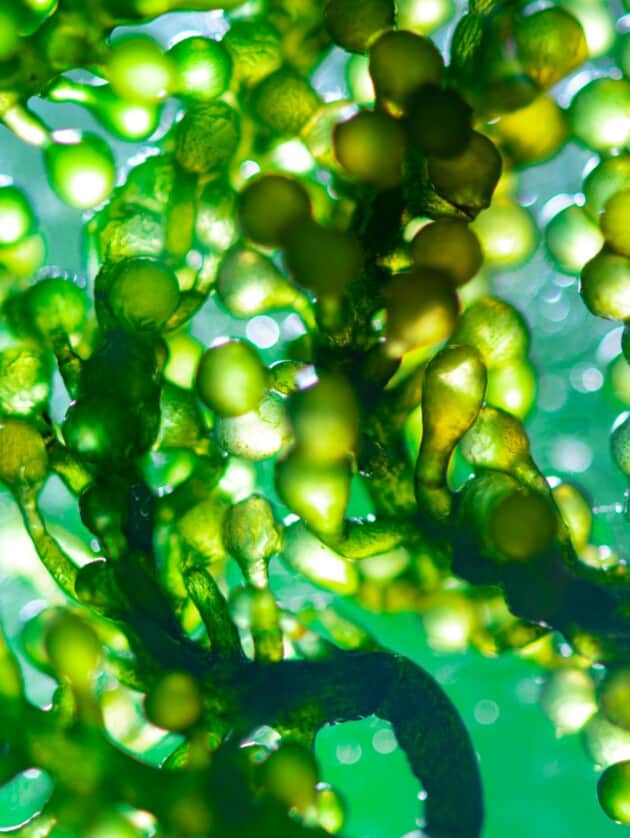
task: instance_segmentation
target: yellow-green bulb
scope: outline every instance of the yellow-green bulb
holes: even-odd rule
[[[399,0],[396,5],[396,14],[397,26],[401,29],[410,31],[425,35],[429,35],[449,21],[455,13],[455,5],[454,0]]]
[[[45,645],[50,661],[57,675],[69,681],[71,685],[80,689],[88,688],[91,684],[101,659],[101,644],[94,630],[85,622],[73,614],[65,613],[55,618],[45,634]]]
[[[630,824],[630,761],[612,764],[603,773],[598,784],[597,791],[600,804],[607,815],[612,819],[623,824]]]
[[[14,186],[0,187],[0,246],[14,245],[31,232],[35,224],[35,218],[29,203],[23,192]]]
[[[18,419],[2,419],[0,423],[0,480],[6,483],[10,488],[41,484],[46,475],[48,466],[47,452],[42,437],[34,427],[26,422]]]
[[[615,193],[606,203],[600,219],[601,230],[608,246],[617,253],[630,258],[630,188]]]
[[[297,442],[300,449],[310,462],[332,462],[353,451],[358,437],[359,414],[351,387],[342,379],[331,376],[323,376],[314,387],[295,394],[291,400],[290,409]]]
[[[201,359],[197,372],[196,382],[197,392],[204,403],[221,416],[239,416],[255,409],[264,395],[266,387],[266,370],[254,348],[245,341],[232,340],[206,350]]]
[[[530,363],[525,359],[516,359],[502,366],[493,368],[489,371],[486,395],[486,402],[521,419],[525,418],[534,404],[536,393],[536,372]]]
[[[586,202],[585,207],[595,218],[601,213],[608,200],[618,192],[630,188],[630,154],[622,154],[604,159],[587,175],[583,185]]]
[[[173,270],[155,259],[141,257],[125,260],[117,264],[108,291],[108,302],[114,316],[123,327],[133,332],[150,334],[159,332],[178,306],[180,295],[177,278]]]
[[[580,273],[585,264],[599,252],[604,242],[604,238],[598,226],[584,208],[573,205],[558,212],[548,223],[545,229],[545,241],[548,253],[556,266],[565,273],[575,275]]]
[[[45,164],[50,184],[62,201],[78,209],[88,209],[96,206],[108,198],[115,184],[116,170],[114,159],[109,146],[99,137],[89,134],[67,134],[63,132],[54,136],[54,142],[45,149]]]
[[[577,140],[593,150],[604,153],[623,148],[630,142],[630,82],[626,79],[599,78],[590,82],[578,92],[571,102],[569,113],[573,133]]]
[[[486,262],[490,265],[505,269],[518,267],[528,260],[534,252],[538,237],[537,228],[530,213],[515,203],[496,203],[481,213],[470,226],[479,239]]]
[[[350,492],[351,472],[349,461],[343,460],[333,463],[312,462],[308,457],[308,452],[301,453],[293,452],[276,466],[275,478],[277,491],[283,502],[309,526],[317,533],[332,534],[338,533],[341,529]]]
[[[232,70],[232,60],[228,51],[221,42],[206,38],[195,36],[178,41],[167,53],[174,63],[174,92],[178,95],[194,101],[207,101],[218,97],[226,90],[230,82]]]
[[[625,321],[630,319],[630,259],[604,250],[584,266],[581,276],[581,285],[580,292],[586,305],[593,314],[600,317],[614,320]]]
[[[155,103],[164,100],[171,92],[174,85],[174,68],[171,60],[154,40],[144,35],[121,38],[113,43],[107,66],[107,74],[112,87],[119,96],[128,100],[146,103]]]
[[[196,723],[200,717],[203,710],[203,700],[198,686],[194,679],[186,673],[180,672],[173,672],[163,675],[147,695],[145,703],[145,710],[150,721],[159,727],[173,731],[186,731]]]
[[[630,477],[630,414],[622,414],[615,424],[611,437],[611,447],[613,458],[617,465],[626,476]]]

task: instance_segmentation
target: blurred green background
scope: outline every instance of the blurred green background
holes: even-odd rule
[[[477,653],[439,654],[428,647],[417,615],[372,615],[345,601],[339,607],[369,629],[385,647],[407,655],[434,674],[460,710],[479,754],[487,808],[486,838],[603,838],[622,834],[623,828],[608,821],[595,799],[597,773],[585,753],[580,735],[559,738],[537,703],[543,676],[538,666],[512,655],[486,660]],[[628,530],[620,511],[626,484],[613,466],[608,447],[610,428],[617,415],[629,407],[613,393],[609,368],[619,354],[621,329],[592,317],[580,302],[575,279],[554,273],[541,248],[523,269],[491,277],[495,291],[518,306],[532,327],[532,355],[539,374],[539,403],[527,421],[535,457],[545,473],[574,481],[589,493],[595,510],[595,540],[627,556]],[[353,838],[409,838],[421,835],[419,789],[387,725],[374,718],[323,729],[316,742],[324,779],[343,792],[350,809],[344,834]],[[9,176],[28,191],[49,241],[49,264],[83,278],[80,213],[63,206],[48,189],[38,151],[25,147],[0,127],[0,177]],[[24,620],[39,609],[48,591],[40,589],[42,576],[8,494],[0,492],[0,617],[13,638]],[[584,168],[592,164],[592,155],[570,144],[555,160],[526,172],[520,180],[520,200],[540,221],[548,201],[559,193],[571,195],[580,191]],[[37,772],[29,772],[0,791],[0,830],[18,824],[34,812],[49,792],[47,779]],[[150,24],[150,31],[165,43],[174,32],[184,30],[209,35],[225,26],[220,13],[175,14]],[[89,541],[75,508],[57,481],[51,481],[45,492],[44,509],[50,522]],[[295,607],[308,598],[330,603],[333,598],[292,577],[276,564],[273,583],[285,607]],[[82,109],[72,105],[37,103],[34,108],[54,127],[101,129]],[[336,53],[318,75],[318,85],[331,97],[344,95],[342,54]],[[194,333],[206,341],[226,331],[226,322],[211,304],[194,319]],[[51,682],[27,667],[31,697],[43,704],[49,699]],[[112,141],[121,168],[143,148]],[[67,403],[62,387],[56,388],[52,415],[62,416]],[[595,73],[607,66],[602,59],[582,72]],[[558,93],[561,98],[577,81],[570,78]],[[437,39],[444,44],[447,31]],[[233,333],[243,333],[243,323]]]

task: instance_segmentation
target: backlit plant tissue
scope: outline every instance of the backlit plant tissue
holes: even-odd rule
[[[630,269],[630,13],[630,0],[469,0],[250,0],[0,0],[0,713],[0,829],[21,838],[266,838],[334,834],[360,838],[605,837],[630,823],[630,574],[626,489],[630,468]],[[527,725],[548,735],[529,781],[508,782],[527,758]]]

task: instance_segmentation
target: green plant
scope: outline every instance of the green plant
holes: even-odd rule
[[[514,196],[513,172],[553,156],[571,135],[603,156],[584,184],[586,204],[566,207],[546,228],[548,252],[565,273],[582,273],[581,294],[592,313],[624,323],[630,319],[627,80],[598,78],[580,90],[565,113],[547,91],[589,58],[588,20],[556,6],[535,11],[520,3],[473,2],[454,30],[448,65],[407,3],[397,9],[411,29],[396,29],[393,2],[266,3],[254,11],[235,11],[223,39],[183,38],[165,50],[145,34],[117,37],[116,28],[180,8],[209,9],[213,2],[26,2],[0,5],[0,118],[20,139],[41,148],[51,185],[63,201],[84,211],[88,289],[55,270],[37,274],[46,260],[44,235],[24,193],[11,184],[0,188],[0,285],[9,346],[0,353],[0,477],[13,495],[38,555],[68,601],[45,610],[24,628],[24,647],[31,661],[59,682],[52,709],[43,712],[27,700],[18,663],[8,643],[2,645],[3,780],[35,765],[46,770],[55,787],[41,814],[17,832],[27,835],[288,835],[342,829],[342,806],[333,789],[319,787],[312,741],[322,725],[375,714],[389,721],[426,793],[425,829],[434,836],[479,835],[484,815],[477,762],[464,725],[437,683],[411,662],[380,649],[370,635],[331,607],[282,610],[269,583],[268,563],[278,553],[296,576],[376,610],[416,609],[439,622],[442,608],[483,652],[525,648],[554,670],[560,700],[582,698],[584,722],[596,707],[592,664],[608,667],[597,693],[609,723],[627,731],[629,583],[622,560],[601,568],[589,553],[590,509],[575,487],[550,485],[533,460],[522,422],[536,394],[526,322],[514,307],[487,292],[480,267],[514,268],[532,256],[537,228]],[[106,678],[143,694],[146,719],[182,737],[160,768],[148,766],[111,742],[103,710]],[[81,103],[116,137],[132,142],[154,136],[168,97],[177,97],[181,111],[119,183],[112,153],[100,136],[52,132],[28,105],[31,96]],[[277,352],[267,354],[244,337],[193,339],[188,324],[212,300],[236,322],[290,310],[300,328]],[[43,485],[55,473],[76,498],[83,524],[97,540],[96,557],[79,566],[48,530],[37,504]],[[347,51],[350,92],[362,103],[366,80],[373,82],[374,107],[322,99],[312,77],[334,43]],[[627,762],[608,767],[598,786],[603,807],[616,820],[629,823]],[[56,366],[71,402],[60,422],[50,416],[51,374]],[[612,434],[615,459],[628,475],[628,418]],[[243,463],[259,464],[246,491],[233,478]],[[98,86],[63,75],[78,66],[106,81]],[[571,643],[569,667],[554,648],[553,629]],[[244,742],[265,724],[276,731],[276,740]],[[225,582],[229,557],[240,568],[240,584]]]

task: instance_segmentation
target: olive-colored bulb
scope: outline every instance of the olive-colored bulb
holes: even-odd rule
[[[228,164],[235,152],[240,138],[240,122],[236,111],[223,101],[191,106],[176,128],[176,159],[185,170],[198,175],[221,171]]]
[[[486,405],[480,411],[475,422],[462,439],[461,446],[461,453],[472,466],[481,469],[490,469],[514,475],[523,484],[532,486],[537,489],[546,489],[546,484],[534,465],[531,457],[528,437],[521,423],[513,415]]]
[[[251,103],[252,111],[263,124],[276,134],[289,137],[297,136],[321,106],[321,99],[308,81],[291,69],[282,67],[262,80],[253,91]]]
[[[182,672],[171,672],[162,676],[149,692],[145,700],[145,709],[148,719],[157,726],[164,729],[179,732],[189,730],[200,718],[203,711],[203,698],[197,683],[189,674]]]
[[[350,282],[359,276],[363,261],[361,248],[356,238],[350,234],[334,229],[325,227],[310,219],[293,226],[289,232],[285,246],[287,264],[296,281],[319,297],[336,297],[341,295]]]
[[[246,341],[232,340],[208,349],[201,358],[197,372],[196,383],[197,392],[202,401],[220,416],[239,416],[256,409],[265,392],[266,384],[266,370],[254,348]]]
[[[513,163],[520,166],[527,166],[543,162],[558,152],[568,137],[568,125],[565,113],[557,104],[551,96],[543,94],[524,107],[503,115],[492,127],[492,134]]]
[[[597,789],[599,802],[606,814],[612,819],[623,824],[630,824],[630,761],[624,761],[609,766],[600,777]]]
[[[456,286],[464,285],[478,272],[482,263],[482,252],[478,238],[465,221],[458,219],[440,219],[421,228],[412,241],[410,247],[414,264],[420,268],[428,268],[442,272],[449,277]]]
[[[607,202],[600,218],[600,226],[608,247],[619,254],[630,258],[630,188],[615,193]]]
[[[293,806],[303,812],[314,803],[316,791],[315,787],[318,780],[317,764],[313,753],[302,745],[291,741],[282,744],[264,763],[262,768],[263,782],[268,791],[288,806]]]
[[[168,97],[174,86],[174,68],[171,60],[156,41],[144,35],[123,37],[113,43],[107,63],[107,75],[112,87],[121,98],[144,103],[154,103],[162,101]]]
[[[366,183],[382,188],[389,188],[397,185],[402,180],[402,170],[406,147],[406,137],[400,122],[380,111],[363,111],[344,122],[338,124],[334,131],[334,145],[336,157],[347,172],[358,181]]]
[[[267,563],[272,556],[279,551],[281,544],[281,536],[275,521],[271,503],[261,496],[254,495],[232,506],[225,517],[224,530],[226,546],[231,555],[238,561],[248,584],[261,588],[268,584]]]
[[[452,343],[473,346],[479,351],[485,365],[489,369],[500,367],[510,361],[519,359],[526,355],[529,344],[529,333],[523,317],[509,303],[490,297],[483,297],[475,302],[462,313],[452,336]]]
[[[576,275],[580,273],[585,264],[593,258],[601,249],[604,242],[604,238],[598,226],[584,208],[572,204],[556,214],[548,223],[545,228],[545,241],[548,253],[558,269],[565,273]]]
[[[25,305],[32,324],[41,335],[51,337],[60,332],[66,335],[73,335],[81,328],[85,321],[88,301],[85,291],[69,279],[58,277],[49,277],[37,283],[29,288],[25,297]]]
[[[395,6],[393,0],[326,0],[324,11],[325,26],[336,44],[351,52],[365,52],[376,39],[383,33],[393,28],[395,20]]]
[[[2,186],[0,190],[0,246],[14,245],[32,232],[35,225],[35,218],[27,198],[22,191],[13,186]]]
[[[613,458],[617,465],[626,476],[630,477],[630,414],[622,414],[615,424],[611,437],[611,448]]]
[[[67,612],[57,616],[48,627],[44,640],[49,659],[56,673],[77,688],[84,689],[89,687],[98,669],[101,659],[101,644],[95,632],[88,624],[78,617]]]
[[[137,455],[140,451],[138,424],[139,419],[123,401],[97,395],[90,395],[74,403],[67,410],[62,430],[65,441],[68,447],[87,460],[95,462],[113,462],[124,461]]]
[[[576,18],[566,10],[556,7],[551,7],[520,16],[514,33],[519,58],[524,71],[541,89],[547,89],[578,67],[588,58],[588,50],[583,30]]]
[[[141,334],[158,334],[178,306],[180,295],[177,278],[172,269],[152,258],[139,257],[125,260],[116,264],[108,290],[108,303],[115,318],[126,330]]]
[[[630,141],[630,82],[626,79],[597,78],[593,80],[578,91],[571,103],[569,110],[570,123],[574,135],[577,140],[593,150],[606,153],[616,149],[623,149]]]
[[[0,480],[12,488],[18,488],[36,485],[40,484],[45,478],[48,470],[48,460],[45,444],[39,432],[31,425],[24,421],[17,419],[8,418],[0,420]]]
[[[341,530],[350,492],[351,470],[349,460],[343,460],[336,463],[325,463],[311,462],[308,458],[308,452],[300,453],[294,452],[277,464],[275,472],[276,487],[281,500],[310,527],[317,533],[334,534]]]
[[[494,504],[488,522],[488,533],[497,550],[507,558],[517,560],[526,559],[540,554],[550,545],[556,535],[557,527],[556,513],[549,499],[538,493],[523,489],[503,497]]]
[[[534,404],[536,393],[536,372],[530,363],[525,359],[517,359],[489,370],[486,397],[486,402],[521,419],[525,418]]]
[[[578,489],[569,483],[562,483],[553,489],[552,496],[568,529],[572,544],[578,553],[587,545],[591,532],[593,516],[590,505]]]
[[[88,209],[96,206],[108,198],[115,184],[116,170],[113,155],[108,145],[96,135],[58,132],[53,137],[55,141],[45,148],[44,159],[50,185],[62,201],[78,209]]]
[[[497,203],[480,213],[471,226],[480,241],[485,261],[490,265],[504,269],[518,267],[528,260],[536,248],[538,236],[538,229],[530,213],[515,203]]]
[[[300,450],[309,462],[333,462],[352,452],[356,444],[358,434],[359,418],[357,405],[350,385],[343,379],[324,374],[313,388],[296,393],[291,399],[290,410],[297,443]]]
[[[432,85],[427,85],[419,90],[408,103],[406,124],[409,137],[412,143],[420,148],[425,154],[443,158],[449,158],[462,154],[470,142],[472,134],[472,110],[457,92]]]
[[[370,50],[369,69],[378,99],[386,103],[391,103],[398,108],[405,109],[414,93],[425,85],[437,84],[441,79],[444,68],[444,63],[440,52],[428,38],[409,32],[402,30],[386,32],[373,43]]]
[[[34,349],[24,346],[8,348],[0,352],[0,413],[5,414],[27,416],[42,409],[50,394],[51,369],[46,357]]]
[[[195,36],[180,40],[168,50],[167,54],[173,61],[175,78],[174,91],[177,95],[193,101],[208,101],[216,98],[225,92],[230,82],[232,71],[232,59],[225,45],[221,42],[206,38]]]
[[[449,337],[455,327],[459,310],[459,305],[456,293],[447,275],[425,268],[420,268],[412,273],[399,275],[392,280],[386,289],[387,313],[386,348],[392,357],[400,357],[409,350],[424,346],[432,346]]]
[[[582,270],[580,292],[587,307],[594,315],[608,319],[625,321],[630,319],[630,259],[604,250],[587,263]]]
[[[630,732],[630,667],[621,667],[614,669],[610,669],[601,687],[600,702],[602,710],[610,722]]]
[[[429,176],[437,192],[453,204],[475,214],[489,205],[495,188],[501,174],[502,166],[500,155],[491,140],[479,133],[473,132],[471,139],[464,151],[455,156],[446,158],[430,157],[428,163]]]
[[[486,387],[486,371],[478,352],[470,346],[447,346],[434,357],[426,369],[422,395],[422,414],[423,430],[421,446],[415,469],[416,496],[421,509],[438,520],[445,520],[450,513],[451,501],[447,486],[447,469],[454,448],[475,420],[480,410]]]
[[[251,248],[237,247],[228,252],[219,266],[216,285],[217,297],[234,317],[247,318],[272,310],[295,306],[300,296],[300,291],[282,275],[274,263],[264,255]]]
[[[310,199],[304,187],[295,179],[279,175],[264,175],[249,182],[239,196],[239,218],[244,234],[259,244],[271,247],[278,247],[283,245],[292,227],[311,217],[311,206]]]
[[[602,212],[607,201],[617,192],[630,188],[630,154],[621,154],[603,160],[594,168],[589,173],[585,179],[583,187],[586,201],[585,208],[590,211],[595,218]]]

